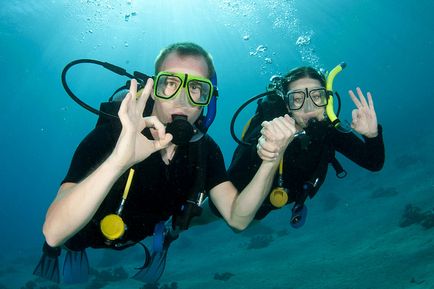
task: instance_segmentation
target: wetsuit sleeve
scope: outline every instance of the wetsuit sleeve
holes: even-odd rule
[[[207,167],[206,176],[207,176],[205,188],[208,192],[213,188],[218,185],[229,180],[224,162],[224,158],[220,148],[209,136],[207,151],[207,160],[206,169]]]
[[[94,171],[110,154],[114,149],[119,132],[114,132],[111,126],[107,125],[98,127],[93,130],[81,141],[74,154],[67,174],[62,182],[62,184],[66,182],[78,183]]]
[[[228,170],[229,181],[231,181],[240,193],[249,183],[255,174],[259,167],[261,161],[257,155],[256,150],[256,144],[249,146],[244,146],[242,145],[238,146],[234,153],[231,164]],[[211,199],[208,200],[209,207],[212,213],[217,217],[222,218],[220,213],[213,203]]]
[[[260,158],[257,154],[256,143],[250,145],[239,145],[236,149],[233,156],[230,166],[228,170],[229,179],[234,185],[240,193],[246,186],[247,186],[257,171],[261,162]]]
[[[332,141],[335,149],[360,166],[371,171],[378,171],[382,169],[385,159],[385,151],[382,133],[382,128],[380,124],[378,127],[378,136],[373,138],[363,137],[363,140],[358,137],[353,133],[343,133],[336,130]]]

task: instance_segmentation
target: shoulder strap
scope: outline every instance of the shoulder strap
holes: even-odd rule
[[[336,177],[340,179],[341,179],[347,176],[347,172],[346,171],[342,166],[336,157],[337,156],[333,156],[333,158],[330,162],[336,173]]]
[[[342,178],[346,176],[346,172],[342,166],[336,158],[334,149],[326,139],[325,147],[321,153],[320,159],[316,168],[311,178],[304,183],[302,189],[303,191],[297,195],[296,199],[296,203],[303,204],[307,197],[313,198],[316,194],[323,183],[326,177],[327,167],[329,162],[335,170],[337,178]]]
[[[263,121],[269,121],[277,117],[279,117],[289,113],[286,105],[282,98],[276,94],[270,94],[265,97],[257,101],[257,108],[254,116],[251,118],[247,128],[243,136],[243,140],[247,142],[256,141],[258,137],[261,126],[260,126]]]
[[[201,215],[202,211],[201,204],[205,195],[205,185],[207,161],[207,149],[206,140],[209,136],[205,134],[201,139],[196,142],[190,143],[189,148],[189,158],[190,164],[189,169],[194,177],[194,183],[187,196],[187,200],[183,205],[178,215],[174,216],[172,225],[174,229],[187,230],[192,218]]]
[[[210,137],[206,134],[198,141],[191,144],[189,153],[192,157],[192,160],[195,165],[196,172],[195,175],[195,180],[192,191],[195,196],[198,192],[205,192],[206,167],[207,169],[207,153],[208,153],[207,149],[206,140]]]

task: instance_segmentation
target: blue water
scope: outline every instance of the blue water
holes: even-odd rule
[[[323,220],[321,210],[317,208],[302,235],[308,238],[320,227],[339,240],[375,241],[378,235],[360,233],[372,229],[372,224],[379,224],[379,235],[387,235],[395,231],[405,204],[411,202],[426,210],[434,207],[434,184],[433,180],[434,140],[432,117],[434,102],[433,82],[434,52],[434,38],[433,1],[389,1],[283,0],[245,1],[239,0],[211,1],[90,1],[0,1],[0,12],[1,122],[0,160],[3,167],[0,174],[2,209],[0,215],[2,232],[0,240],[0,288],[18,288],[33,278],[30,273],[38,257],[43,239],[41,229],[46,209],[54,197],[78,143],[95,124],[96,117],[75,104],[64,91],[60,82],[60,74],[65,64],[77,58],[93,58],[119,65],[130,71],[138,70],[149,74],[153,74],[153,62],[160,49],[176,41],[192,41],[201,45],[213,55],[218,76],[220,97],[218,101],[218,114],[209,132],[220,145],[228,166],[235,144],[229,133],[230,118],[238,106],[249,97],[263,92],[270,76],[300,65],[311,65],[328,70],[343,60],[349,65],[336,79],[335,87],[343,97],[342,118],[350,120],[353,105],[346,92],[358,86],[372,92],[379,122],[383,125],[387,157],[384,170],[373,175],[344,160],[351,177],[339,182],[331,174],[320,193],[333,192],[340,200],[337,211],[326,213],[341,219],[350,218],[355,224],[346,231],[340,231]],[[70,73],[71,87],[88,103],[95,106],[107,99],[111,92],[126,80],[97,68],[84,65]],[[339,276],[324,275],[324,288],[434,288],[433,271],[433,258],[422,259],[414,274],[390,287],[366,276],[368,287],[347,286],[344,281],[359,274],[345,271]],[[265,254],[258,261],[256,280],[243,278],[241,273],[234,272],[237,283],[206,284],[207,288],[267,288],[266,277],[260,267],[273,267],[273,260]],[[309,281],[309,261],[301,257],[296,260],[302,269],[306,265],[305,280],[293,280],[289,275],[269,288],[321,288]],[[356,194],[361,191],[368,192],[378,187],[397,188],[399,195],[384,201],[375,201],[375,207],[365,199],[359,200]],[[427,253],[419,255],[432,257],[434,229],[424,230],[415,226],[412,233],[402,231],[402,236],[416,234],[427,247]],[[210,227],[199,231],[201,238],[210,238],[209,247],[226,246],[226,241],[220,240]],[[196,288],[185,280],[169,272],[164,282],[179,282],[179,288]],[[392,258],[389,264],[398,277],[405,269],[398,266],[404,259]],[[290,236],[284,246],[289,255],[293,247]],[[238,132],[249,115],[244,113],[237,127]],[[216,259],[214,272],[225,272]],[[238,238],[227,229],[222,228],[229,238]],[[199,260],[206,257],[192,254],[191,258]],[[300,243],[316,249],[316,243]],[[394,279],[392,275],[386,274],[383,280]],[[236,261],[243,266],[243,259],[238,256]],[[281,229],[288,226],[278,220]],[[246,261],[252,251],[245,251]],[[325,201],[319,197],[313,204]],[[389,218],[384,218],[385,211],[390,212]],[[363,217],[375,221],[363,222]],[[411,159],[404,165],[402,159]],[[176,262],[177,254],[170,256]],[[187,280],[196,280],[190,274]],[[359,252],[348,250],[349,255]],[[345,211],[352,204],[357,206]],[[334,250],[342,252],[338,245]],[[131,288],[140,288],[138,283]]]

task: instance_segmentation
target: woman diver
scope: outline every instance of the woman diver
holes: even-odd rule
[[[240,192],[247,185],[258,169],[263,159],[272,158],[274,153],[262,145],[267,139],[267,130],[259,125],[263,120],[267,121],[288,114],[295,120],[297,135],[288,146],[280,163],[279,169],[274,178],[274,187],[256,214],[255,219],[262,219],[271,211],[293,202],[292,215],[290,222],[294,228],[299,228],[305,223],[307,212],[305,204],[307,197],[313,198],[325,180],[328,164],[331,163],[336,170],[338,177],[346,173],[335,158],[335,151],[340,153],[360,166],[371,171],[378,171],[382,169],[385,158],[385,153],[382,135],[382,127],[378,124],[371,93],[367,93],[367,99],[360,88],[356,89],[357,96],[351,89],[349,94],[356,107],[352,112],[352,118],[351,129],[345,129],[333,111],[333,102],[332,83],[337,71],[333,70],[327,79],[324,74],[311,67],[299,67],[292,70],[286,75],[273,80],[272,93],[259,102],[258,109],[255,116],[261,120],[251,120],[250,125],[244,134],[243,141],[236,149],[228,172],[230,179]],[[343,69],[344,65],[338,66],[339,71]]]

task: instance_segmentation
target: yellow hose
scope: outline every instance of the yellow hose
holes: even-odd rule
[[[129,172],[129,173],[126,185],[124,189],[123,197],[121,197],[125,200],[127,197],[129,192],[133,177],[135,172],[134,169],[131,168]]]

